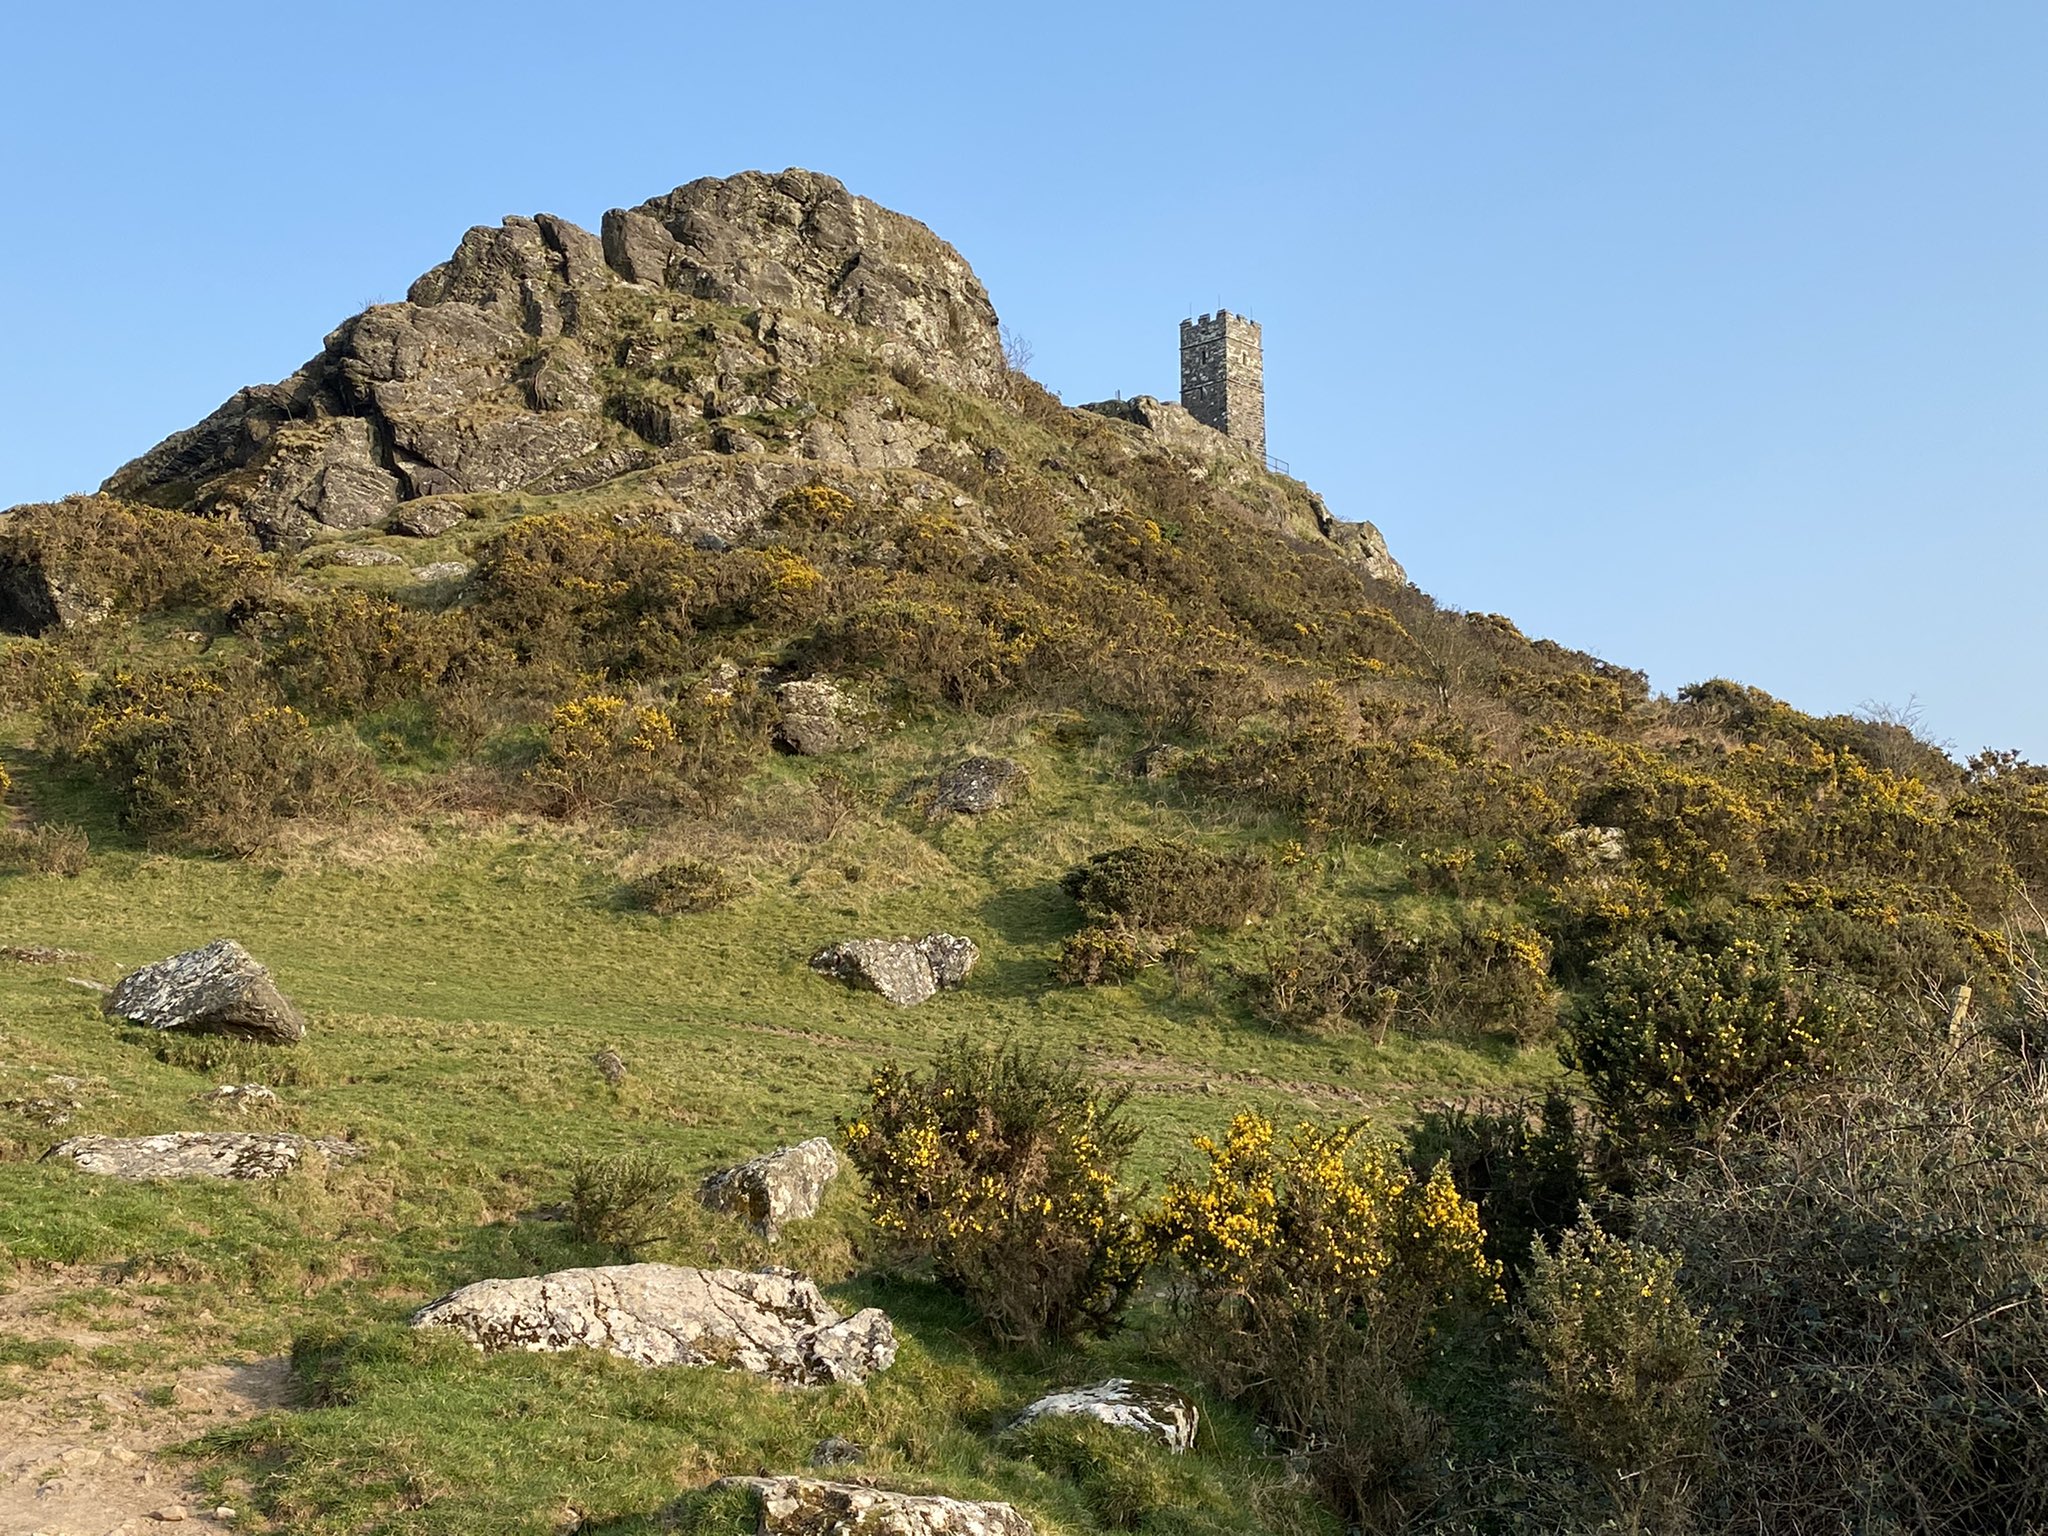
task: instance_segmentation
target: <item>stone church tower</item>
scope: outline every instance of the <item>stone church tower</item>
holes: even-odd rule
[[[1262,333],[1258,323],[1222,310],[1181,322],[1181,405],[1199,421],[1245,445],[1263,458],[1266,444],[1263,393]]]

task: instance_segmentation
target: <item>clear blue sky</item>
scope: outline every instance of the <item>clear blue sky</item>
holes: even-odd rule
[[[1299,5],[778,6],[433,4],[38,6],[17,9],[0,62],[0,505],[82,489],[246,383],[285,376],[363,302],[396,298],[472,224],[545,209],[585,222],[701,175],[804,164],[926,221],[965,252],[1065,399],[1175,389],[1176,321],[1222,303],[1265,324],[1270,444],[1344,516],[1374,519],[1425,590],[1647,671],[1660,689],[1727,674],[1821,712],[1918,697],[1934,737],[2047,757],[2048,383],[2048,7],[2039,0],[1508,0]]]

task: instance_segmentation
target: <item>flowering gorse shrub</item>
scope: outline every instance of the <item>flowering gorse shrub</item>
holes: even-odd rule
[[[1397,1143],[1368,1136],[1361,1125],[1328,1130],[1302,1125],[1282,1145],[1270,1120],[1249,1111],[1235,1117],[1223,1141],[1197,1141],[1209,1164],[1206,1180],[1175,1179],[1148,1228],[1176,1275],[1185,1347],[1226,1394],[1241,1399],[1289,1439],[1342,1512],[1365,1523],[1392,1526],[1426,1494],[1425,1464],[1436,1434],[1433,1417],[1408,1390],[1440,1330],[1456,1313],[1498,1301],[1499,1267],[1485,1255],[1477,1207],[1458,1193],[1446,1169],[1415,1174]]]
[[[1667,1531],[1681,1529],[1703,1475],[1715,1387],[1721,1371],[1715,1344],[1679,1291],[1679,1260],[1658,1250],[1616,1240],[1583,1215],[1579,1226],[1563,1236],[1554,1254],[1540,1243],[1533,1245],[1521,1324],[1545,1374],[1539,1397],[1603,1489],[1626,1530]]]
[[[1747,1101],[1775,1080],[1818,1064],[1837,1040],[1861,1026],[1869,1013],[1865,996],[1843,985],[1796,969],[1783,931],[1762,930],[1754,936],[1732,936],[1708,949],[1657,937],[1634,940],[1592,965],[1587,989],[1569,1015],[1560,1058],[1582,1074],[1609,1131],[1626,1144],[1667,1141],[1714,1130]]]
[[[877,1229],[908,1253],[931,1261],[940,1280],[973,1302],[998,1337],[1021,1341],[1069,1337],[1106,1328],[1118,1319],[1146,1265],[1147,1247],[1117,1176],[1138,1134],[1124,1115],[1126,1090],[1102,1090],[1072,1065],[1014,1046],[983,1050],[962,1040],[941,1051],[928,1076],[891,1065],[874,1074],[865,1110],[841,1129],[848,1155],[867,1181],[869,1209]]]
[[[753,701],[729,688],[706,686],[675,703],[635,702],[613,693],[586,693],[555,707],[548,721],[541,757],[527,775],[558,814],[573,815],[596,811],[674,804],[714,804],[732,792],[756,758],[759,732],[750,707]]]

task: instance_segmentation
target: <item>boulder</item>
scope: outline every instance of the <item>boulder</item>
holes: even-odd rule
[[[1114,1378],[1096,1384],[1049,1395],[1026,1407],[1013,1423],[1016,1428],[1045,1417],[1079,1417],[1156,1438],[1177,1454],[1191,1448],[1199,1423],[1199,1408],[1191,1398],[1173,1386]]]
[[[792,1147],[783,1148],[709,1175],[699,1194],[705,1205],[740,1216],[765,1237],[773,1241],[788,1222],[810,1218],[817,1212],[826,1187],[839,1171],[839,1161],[829,1140],[817,1136]]]
[[[773,733],[776,744],[785,750],[803,756],[823,755],[857,744],[861,736],[852,702],[837,686],[821,678],[786,682],[775,690],[780,714]]]
[[[143,967],[121,978],[103,1003],[106,1014],[152,1029],[227,1034],[278,1043],[302,1040],[306,1025],[302,1014],[278,989],[268,970],[235,941],[224,939]]]
[[[798,1386],[860,1381],[894,1363],[896,1344],[888,1318],[872,1307],[845,1319],[828,1305],[812,1281],[785,1270],[713,1270],[645,1263],[561,1271],[536,1277],[486,1280],[466,1286],[423,1307],[410,1321],[413,1328],[455,1330],[486,1354],[503,1351],[558,1352],[579,1348],[598,1349],[644,1366],[703,1365],[746,1371]]]
[[[945,769],[937,778],[932,803],[936,811],[970,814],[982,814],[1007,805],[1022,786],[1026,775],[1020,765],[1008,759],[975,754]]]
[[[460,504],[448,500],[428,499],[406,504],[388,520],[387,526],[392,533],[409,537],[425,539],[437,538],[458,526],[466,519]]]
[[[429,563],[418,568],[413,575],[419,583],[431,583],[447,581],[459,581],[468,577],[474,567],[470,562],[455,560]]]
[[[860,1485],[786,1476],[726,1478],[713,1485],[713,1489],[746,1489],[755,1498],[760,1536],[1032,1536],[1033,1526],[1008,1503],[967,1501],[937,1496],[908,1494]]]
[[[311,1141],[298,1135],[239,1132],[181,1132],[131,1138],[94,1135],[72,1138],[50,1149],[44,1160],[70,1161],[82,1171],[129,1180],[196,1178],[263,1180],[278,1178],[298,1167],[310,1149],[334,1160],[359,1154],[358,1149],[339,1141]]]
[[[928,1000],[942,988],[961,987],[978,958],[978,949],[969,939],[935,932],[922,939],[866,939],[838,942],[815,954],[809,963],[813,970],[859,988],[873,990],[898,1006],[911,1007]]]

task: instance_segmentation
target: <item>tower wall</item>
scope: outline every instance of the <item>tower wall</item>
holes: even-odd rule
[[[1219,309],[1218,313],[1181,322],[1181,404],[1198,420],[1265,455],[1262,342],[1261,327],[1255,322]]]

